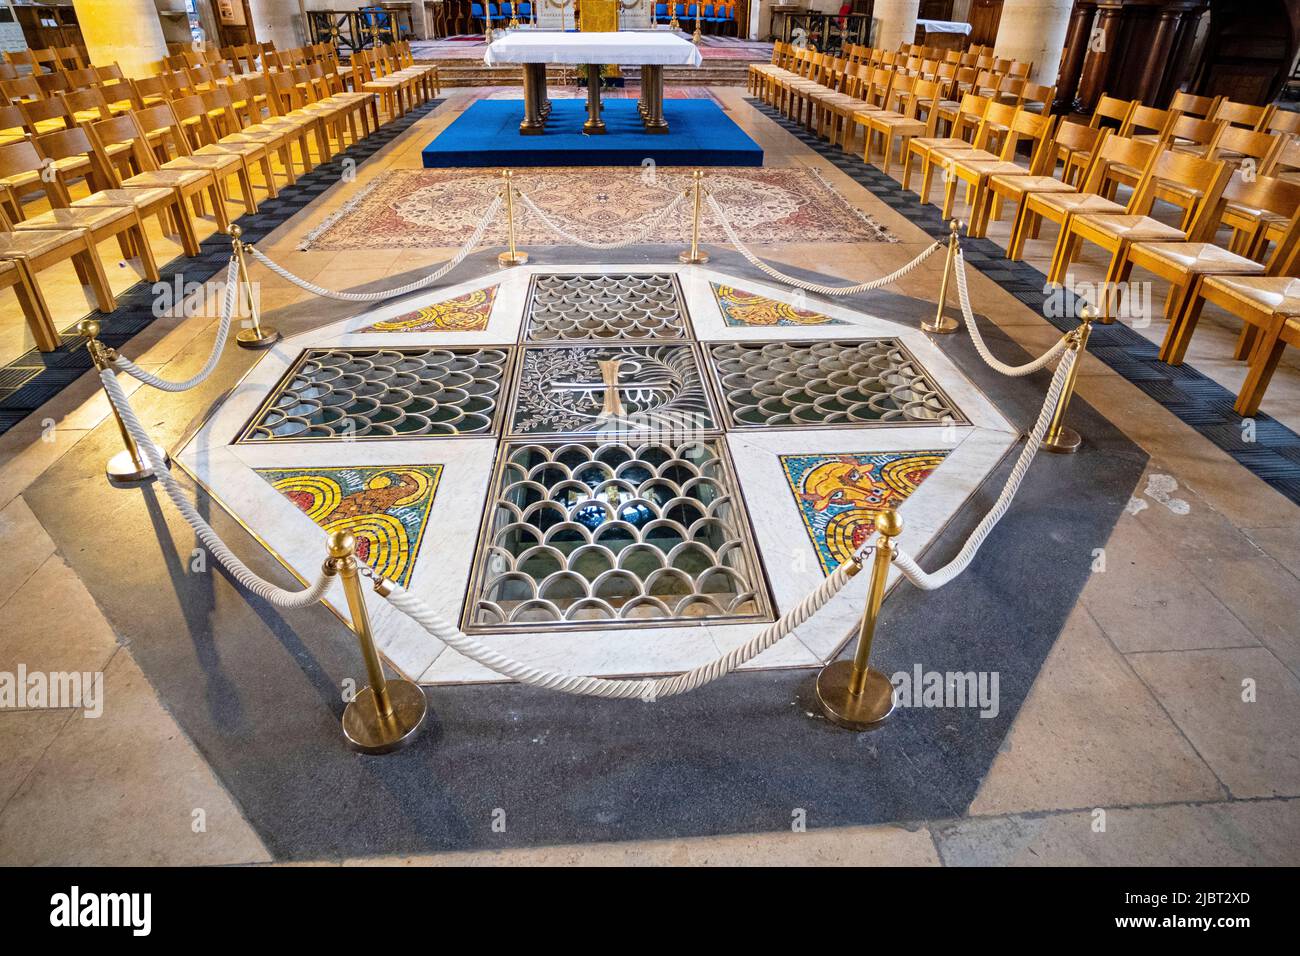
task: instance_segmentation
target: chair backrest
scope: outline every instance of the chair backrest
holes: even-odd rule
[[[1228,126],[1223,129],[1213,147],[1208,154],[1209,158],[1226,159],[1235,165],[1238,157],[1222,155],[1225,153],[1237,155],[1253,161],[1255,171],[1260,171],[1270,166],[1274,157],[1280,150],[1283,143],[1283,136],[1262,131],[1249,130],[1241,127]]]
[[[1032,144],[1030,159],[1030,170],[1035,174],[1041,174],[1044,170],[1044,164],[1050,159],[1054,162],[1055,153],[1047,149],[1051,142],[1055,118],[1049,114],[1034,113],[1019,108],[1010,123],[999,157],[1006,161],[1013,161],[1020,144],[1027,141]]]
[[[1095,150],[1091,168],[1084,180],[1082,192],[1099,193],[1113,176],[1116,167],[1127,167],[1140,171],[1139,181],[1143,180],[1155,157],[1162,151],[1156,143],[1121,136],[1112,132],[1100,140]],[[1130,210],[1138,191],[1134,190],[1130,197]]]
[[[60,93],[68,89],[69,85],[66,75],[62,72],[35,75],[36,83],[44,95],[48,96]]]
[[[0,94],[3,98],[11,103],[43,99],[45,94],[36,81],[34,76],[29,75],[15,79],[0,81]]]
[[[19,106],[11,104],[2,104],[0,108],[0,131],[7,139],[11,139],[18,135],[27,136],[25,116]]]
[[[1267,121],[1264,128],[1268,131],[1294,137],[1300,135],[1300,112],[1279,109],[1274,111]]]
[[[1200,192],[1188,232],[1188,239],[1192,241],[1206,241],[1212,238],[1217,221],[1215,217],[1221,195],[1233,170],[1225,161],[1202,158],[1172,150],[1163,150],[1158,153],[1135,190],[1129,208],[1130,213],[1148,214],[1151,210],[1158,189],[1162,184],[1189,187]]]
[[[1223,99],[1219,103],[1210,117],[1217,120],[1225,120],[1235,126],[1241,126],[1252,130],[1260,128],[1269,116],[1270,108],[1265,106],[1257,106]]]
[[[85,129],[78,126],[70,129],[56,131],[35,137],[34,141],[42,156],[54,161],[83,156],[89,157],[93,168],[97,171],[103,182],[113,182],[111,173],[103,168],[99,154],[95,151],[92,143]],[[56,203],[61,200],[70,200],[69,196],[56,194],[51,195],[51,200]]]
[[[1121,135],[1130,136],[1141,133],[1154,133],[1160,140],[1164,138],[1176,115],[1170,111],[1142,105],[1136,102],[1120,130]]]
[[[991,101],[984,113],[974,141],[975,148],[986,150],[993,137],[1010,128],[1019,111],[1017,106]]]
[[[1164,138],[1166,142],[1182,141],[1201,146],[1210,147],[1215,143],[1222,132],[1227,126],[1227,122],[1197,118],[1192,115],[1176,116],[1167,129]]]
[[[42,100],[26,101],[18,104],[26,119],[29,131],[33,136],[38,132],[37,124],[55,119],[61,120],[66,128],[74,125],[66,107],[61,99],[56,98]]]
[[[173,158],[186,156],[192,151],[180,121],[173,111],[170,102],[138,110],[134,114],[139,127],[149,139],[155,149],[160,147],[168,153],[174,154]]]
[[[1103,125],[1103,120],[1110,121],[1117,127],[1122,129],[1138,101],[1117,99],[1106,94],[1102,94],[1094,108],[1090,122],[1094,127]]]
[[[107,181],[118,187],[122,182],[119,167],[111,160],[109,151],[112,146],[127,145],[132,167],[144,171],[156,171],[159,167],[157,157],[149,146],[146,136],[136,119],[136,113],[128,113],[111,119],[98,121],[90,124],[87,131],[100,166],[105,171]]]
[[[97,88],[78,90],[63,94],[62,99],[68,114],[76,118],[74,114],[90,111],[94,111],[98,114],[98,118],[110,118],[112,114],[102,91]]]
[[[1221,98],[1195,95],[1184,91],[1175,91],[1168,106],[1170,110],[1183,114],[1189,114],[1197,118],[1205,119],[1211,115]]]

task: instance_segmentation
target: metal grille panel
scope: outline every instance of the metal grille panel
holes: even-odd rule
[[[463,348],[396,348],[312,349],[304,352],[247,425],[238,442],[414,438],[491,434],[495,429],[509,349]]]
[[[682,339],[685,334],[685,308],[676,277],[670,274],[583,274],[579,275],[537,275],[533,277],[528,298],[526,340],[530,342],[550,342],[582,340]]]
[[[730,425],[737,428],[768,427],[895,425],[966,422],[964,416],[905,347],[894,337],[854,341],[743,343],[716,344],[709,347],[708,356]]]
[[[467,629],[639,626],[655,623],[698,623],[704,620],[771,620],[771,602],[750,535],[742,501],[719,440],[690,442],[526,444],[509,445],[500,465],[482,535],[464,623]]]

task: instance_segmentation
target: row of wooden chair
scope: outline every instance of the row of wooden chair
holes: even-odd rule
[[[232,181],[246,211],[257,211],[254,172],[260,172],[260,186],[270,197],[278,194],[277,173],[289,183],[372,130],[380,124],[375,93],[346,89],[347,74],[328,72],[314,59],[306,65],[177,89],[136,80],[116,112],[101,101],[89,105],[70,93],[0,108],[0,125],[22,125],[20,135],[0,138],[0,288],[13,287],[40,350],[58,348],[58,333],[36,277],[53,263],[71,260],[83,285],[90,285],[97,308],[108,313],[116,306],[95,244],[116,235],[126,258],[139,257],[145,277],[157,280],[157,262],[141,223],[157,215],[165,233],[177,235],[186,256],[200,255],[194,216],[205,216],[210,205],[217,229],[229,229],[226,207]],[[24,200],[39,193],[49,202],[50,210],[30,215]],[[38,118],[39,103],[59,103],[60,115]],[[84,185],[84,197],[73,193]]]
[[[4,64],[14,67],[20,71],[37,72],[87,68],[91,63],[85,47],[77,45],[40,49],[29,49],[7,50],[3,53]]]

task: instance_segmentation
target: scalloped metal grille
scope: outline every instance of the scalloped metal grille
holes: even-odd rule
[[[248,424],[237,442],[415,438],[491,434],[495,429],[509,349],[461,348],[360,348],[310,349],[303,353]]]
[[[464,621],[466,629],[533,628],[544,626],[600,627],[728,620],[771,620],[771,602],[749,533],[742,499],[718,440],[671,443],[572,442],[512,444],[503,455],[487,514]]]
[[[527,312],[526,341],[539,343],[580,340],[682,339],[685,334],[685,308],[676,277],[671,274],[582,274],[578,275],[535,275],[531,281]]]
[[[965,423],[967,419],[905,347],[894,337],[853,341],[738,343],[710,345],[707,353],[730,424],[735,428],[872,425],[907,425],[954,422]]]

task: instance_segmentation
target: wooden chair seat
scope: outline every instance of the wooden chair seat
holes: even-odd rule
[[[167,186],[184,188],[204,184],[210,181],[211,175],[209,171],[198,168],[183,169],[179,168],[165,168],[160,170],[153,170],[134,175],[122,181],[122,186],[127,188],[140,186],[147,187]]]
[[[1129,251],[1129,257],[1134,264],[1155,271],[1152,267],[1163,264],[1180,271],[1199,274],[1238,275],[1258,275],[1264,272],[1265,266],[1258,261],[1241,256],[1208,242],[1144,242],[1135,243]]]
[[[1093,230],[1099,233],[1114,236],[1131,242],[1146,241],[1180,241],[1186,238],[1185,231],[1145,215],[1082,213],[1077,212],[1072,221],[1077,228]]]
[[[1206,288],[1216,290],[1248,307],[1264,310],[1290,317],[1300,317],[1300,278],[1282,277],[1225,275],[1208,277],[1204,280]]]
[[[1028,200],[1033,211],[1051,211],[1061,215],[1075,213],[1124,214],[1125,205],[1092,193],[1033,193]]]
[[[161,187],[135,187],[133,188],[115,188],[98,191],[88,196],[73,201],[72,208],[104,206],[134,206],[141,211],[141,215],[148,215],[156,207],[165,205],[173,201],[174,193],[171,188]]]
[[[15,224],[15,231],[82,228],[94,231],[117,224],[122,221],[134,219],[136,215],[133,205],[116,206],[56,208]]]

